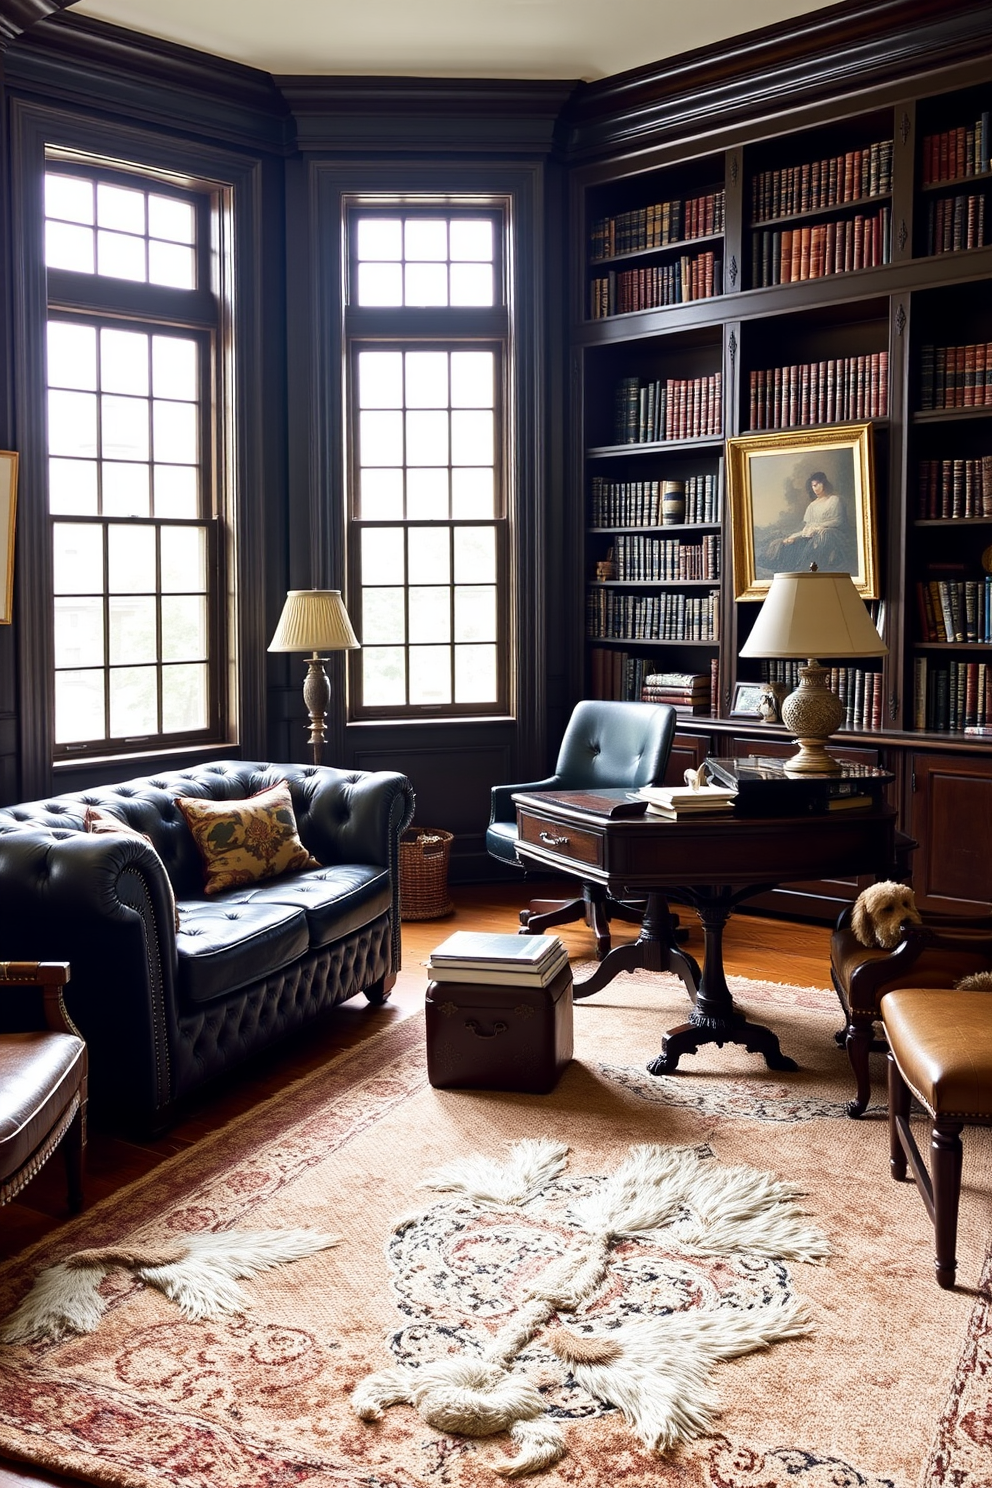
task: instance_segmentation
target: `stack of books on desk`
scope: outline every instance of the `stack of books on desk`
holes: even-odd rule
[[[644,786],[637,794],[647,802],[646,815],[663,817],[671,819],[682,819],[704,815],[727,815],[732,813],[737,794],[735,789],[707,785],[697,789],[690,786],[678,787],[666,787]]]
[[[426,966],[433,982],[458,982],[537,987],[547,986],[569,963],[565,944],[555,935],[519,935],[461,931],[453,934],[432,952]]]

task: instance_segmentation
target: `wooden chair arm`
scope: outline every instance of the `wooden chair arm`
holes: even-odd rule
[[[80,1036],[65,1007],[62,990],[70,978],[70,964],[66,962],[56,962],[0,961],[0,991],[8,986],[37,987],[42,991],[43,1010],[46,1026],[52,1031],[69,1033]]]

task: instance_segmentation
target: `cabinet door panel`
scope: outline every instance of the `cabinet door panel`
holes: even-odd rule
[[[696,769],[712,751],[710,737],[687,734],[675,733],[665,777],[665,785],[682,785],[684,781],[684,773],[687,768]]]
[[[980,913],[992,908],[992,853],[989,846],[992,835],[992,759],[982,758],[913,755],[912,834],[920,845],[913,856],[913,882],[918,904],[924,908],[943,912]]]

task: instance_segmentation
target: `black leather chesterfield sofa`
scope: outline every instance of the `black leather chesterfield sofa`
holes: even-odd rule
[[[357,772],[323,767],[227,761],[0,809],[0,955],[21,960],[69,960],[72,970],[65,1003],[89,1046],[91,1106],[114,1123],[158,1131],[168,1125],[185,1097],[330,1007],[361,992],[372,1003],[387,997],[400,965],[398,843],[413,814],[413,790],[407,777],[389,772]],[[202,859],[174,798],[181,795],[220,800],[246,798],[282,779],[289,782],[300,838],[323,866],[204,897]],[[88,804],[112,812],[150,838],[156,851],[138,837],[86,832],[83,817]],[[167,874],[178,902],[180,929],[176,923]]]

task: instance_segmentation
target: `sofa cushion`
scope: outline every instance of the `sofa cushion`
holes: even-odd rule
[[[301,908],[279,903],[238,904],[185,901],[182,906],[181,928],[177,935],[179,995],[188,1004],[199,1004],[228,994],[290,964],[307,951],[309,938],[306,918]]]
[[[82,1038],[57,1032],[25,1032],[4,1035],[0,1043],[0,1181],[5,1181],[21,1168],[50,1133],[80,1086],[85,1049]]]
[[[337,865],[312,870],[294,877],[286,877],[251,888],[234,890],[225,896],[224,904],[281,904],[302,909],[307,919],[311,948],[319,948],[362,927],[390,909],[391,891],[389,875],[385,869],[362,865]]]
[[[189,825],[203,859],[205,874],[204,892],[209,896],[226,889],[319,865],[299,839],[288,781],[283,780],[242,801],[214,801],[191,797],[178,797],[175,802]]]

